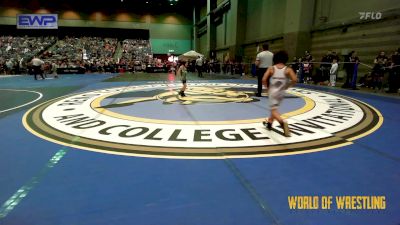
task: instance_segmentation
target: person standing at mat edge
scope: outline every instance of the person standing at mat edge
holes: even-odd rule
[[[330,70],[330,86],[335,87],[336,83],[336,80],[338,72],[338,67],[337,58],[333,58],[333,60]]]
[[[264,74],[268,68],[268,67],[272,66],[273,53],[268,50],[270,48],[269,47],[268,43],[264,43],[262,46],[263,51],[257,54],[256,61],[255,60],[257,78],[258,82],[258,86],[256,95],[257,97],[261,97],[262,91],[262,81]]]
[[[187,86],[186,82],[187,76],[187,68],[188,62],[183,62],[179,68],[177,73],[181,78],[182,83],[183,85],[179,93],[179,94],[181,97],[185,97],[184,91],[186,90]]]
[[[41,74],[40,75],[44,81],[44,79],[45,79],[43,75],[43,72],[41,68],[44,63],[45,62],[41,60],[37,57],[39,56],[35,56],[32,60],[31,62],[33,67],[34,79],[37,80],[37,74]]]
[[[197,60],[196,58],[196,66],[198,73],[198,77],[203,77],[202,71],[203,69],[203,58],[201,56],[198,56]]]
[[[262,82],[267,89],[268,90],[269,104],[271,112],[270,117],[263,122],[267,127],[270,131],[272,129],[272,125],[275,119],[279,122],[284,131],[284,135],[287,137],[290,137],[290,131],[287,122],[282,119],[280,113],[278,112],[278,108],[284,97],[286,91],[289,87],[294,86],[297,82],[297,78],[292,68],[286,66],[288,59],[288,53],[285,51],[279,51],[273,56],[273,60],[274,66],[269,67],[262,78]]]

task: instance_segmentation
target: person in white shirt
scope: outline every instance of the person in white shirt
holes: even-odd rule
[[[36,81],[37,79],[37,74],[40,74],[43,80],[45,79],[43,75],[43,72],[41,68],[44,63],[42,60],[40,60],[36,55],[32,60],[31,62],[33,67],[34,77]]]
[[[197,60],[196,58],[196,66],[198,73],[198,77],[203,77],[202,70],[203,64],[203,60],[201,56],[198,56]]]
[[[334,87],[336,83],[336,79],[338,72],[338,66],[337,59],[335,58],[333,58],[332,67],[331,65],[330,74],[330,86]]]
[[[258,86],[256,95],[257,97],[261,97],[262,89],[262,79],[264,75],[265,72],[267,71],[268,67],[272,66],[273,57],[273,53],[268,50],[269,49],[269,45],[266,43],[264,43],[262,47],[263,49],[263,51],[257,54],[255,64],[257,68],[256,72],[258,81]]]

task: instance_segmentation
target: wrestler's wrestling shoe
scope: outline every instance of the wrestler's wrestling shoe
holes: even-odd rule
[[[283,129],[284,133],[285,138],[286,137],[290,137],[291,136],[290,131],[288,125],[288,124],[285,120],[281,125]]]
[[[263,124],[268,130],[272,130],[272,123],[271,123],[267,121],[263,121]]]

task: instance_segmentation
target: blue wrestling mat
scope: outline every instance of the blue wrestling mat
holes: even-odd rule
[[[279,124],[274,122],[272,130],[267,130],[261,122],[269,115],[268,96],[257,97],[253,94],[257,87],[256,81],[235,79],[215,80],[189,80],[185,98],[178,95],[182,83],[166,78],[158,81],[102,82],[115,75],[66,75],[59,78],[34,81],[32,77],[23,76],[0,78],[0,135],[2,142],[0,149],[0,224],[31,225],[124,225],[128,224],[143,225],[267,225],[271,224],[290,225],[397,225],[400,220],[400,179],[399,127],[400,98],[388,97],[318,86],[299,85],[289,89],[279,110],[287,120],[292,133],[291,137],[285,137]]]

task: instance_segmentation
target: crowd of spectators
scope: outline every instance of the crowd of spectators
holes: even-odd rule
[[[400,87],[400,48],[398,48],[391,56],[387,57],[384,51],[381,51],[374,60],[374,65],[369,73],[365,74],[360,80],[360,85],[366,87],[374,89],[382,90],[383,87],[386,83],[388,88],[387,92],[392,93],[398,92]],[[385,74],[388,74],[387,82],[384,81]]]
[[[55,72],[57,68],[82,68],[88,72],[115,72],[117,67],[116,62],[113,57],[117,47],[118,41],[117,39],[94,37],[66,37],[59,40],[55,36],[45,37],[31,37],[25,36],[21,37],[7,36],[0,36],[0,74],[21,74],[32,73],[31,59],[35,56],[39,56],[44,61],[43,70],[47,73]]]
[[[31,59],[35,56],[37,56],[44,61],[43,69],[46,74],[56,72],[58,68],[81,68],[86,72],[109,72],[132,71],[145,70],[147,66],[159,66],[159,60],[153,58],[151,47],[149,40],[145,40],[127,39],[120,42],[114,38],[88,37],[66,37],[59,39],[53,36],[49,37],[30,37],[26,36],[22,37],[6,36],[0,37],[0,74],[21,74],[32,73]],[[116,51],[120,43],[121,48],[120,57],[115,57]]]
[[[45,66],[45,70],[50,67],[65,68],[83,68],[87,71],[94,72],[113,72],[115,69],[115,61],[113,57],[117,47],[117,39],[94,37],[65,37],[57,42],[51,49],[45,51],[40,57],[46,62]]]
[[[240,61],[233,60],[229,60],[221,61],[217,59],[214,59],[202,58],[202,64],[200,65],[197,64],[198,60],[194,60],[189,62],[188,69],[188,71],[195,72],[195,71],[200,69],[202,71],[206,73],[215,74],[220,74],[233,75],[238,74],[243,75],[243,74],[245,70],[246,64]]]
[[[351,88],[356,90],[360,87],[365,87],[380,91],[386,90],[386,92],[394,93],[400,91],[400,48],[387,55],[384,51],[379,52],[374,60],[372,65],[361,63],[356,51],[352,51],[345,55],[340,56],[336,51],[328,51],[319,61],[315,59],[309,51],[305,51],[304,55],[300,57],[294,57],[292,62],[289,64],[297,74],[299,83],[310,83],[324,85],[335,86],[331,80],[332,65],[334,61],[339,64],[338,70],[341,70],[342,74],[339,79],[343,88]],[[256,67],[253,62],[245,63],[241,61],[237,61],[227,58],[220,61],[216,59],[204,59],[202,70],[211,74],[215,73],[236,75],[237,74],[250,73],[254,78],[256,74]],[[197,70],[195,61],[189,62],[188,71],[194,72]],[[369,71],[366,73],[360,74],[359,64],[362,64],[362,71]],[[337,77],[338,71],[335,72]]]
[[[367,87],[378,91],[382,91],[385,88],[387,92],[398,92],[400,85],[400,47],[388,56],[387,57],[384,51],[379,52],[372,66],[365,64],[362,65],[368,68],[368,72],[365,74],[358,74],[360,61],[356,51],[352,51],[341,59],[336,52],[328,51],[319,62],[315,62],[311,54],[306,50],[304,57],[294,58],[290,66],[297,72],[299,83],[311,83],[325,85],[329,84],[329,72],[331,68],[332,62],[335,58],[342,66],[341,67],[345,73],[342,88],[351,88],[356,90],[360,87]],[[384,74],[388,75],[386,80]],[[320,67],[313,68],[318,65]]]
[[[8,36],[0,36],[0,74],[15,74],[26,73],[28,63],[34,56],[43,52],[57,41],[55,37],[32,37],[24,36],[20,37]]]
[[[136,71],[145,70],[146,66],[152,61],[152,55],[151,46],[149,40],[126,39],[122,41],[122,54],[120,59],[118,63],[123,68],[128,71]]]

